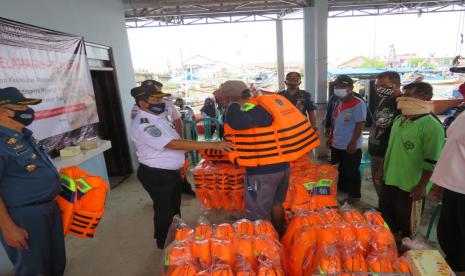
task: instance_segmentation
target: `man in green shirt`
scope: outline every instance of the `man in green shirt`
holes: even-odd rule
[[[411,216],[413,203],[424,199],[428,184],[436,163],[439,158],[444,142],[444,129],[438,119],[431,114],[432,108],[431,99],[433,95],[431,84],[421,82],[404,85],[404,96],[397,99],[398,108],[402,113],[394,121],[390,135],[388,148],[385,156],[384,167],[384,185],[381,192],[379,206],[383,216],[394,234],[400,233],[401,237],[408,237],[412,235],[411,226]]]

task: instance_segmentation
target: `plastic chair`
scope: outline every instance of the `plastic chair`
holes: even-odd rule
[[[215,125],[216,127],[216,131],[220,131],[219,130],[221,123],[218,119],[214,118],[210,118],[208,117],[206,118],[202,118],[198,119],[195,121],[196,125],[199,123],[201,123],[204,129],[204,132],[205,140],[214,140],[213,137],[212,126]]]
[[[197,126],[196,122],[189,120],[184,119],[186,120],[183,120],[183,139],[195,141],[199,140],[198,139],[198,133]],[[201,160],[197,151],[189,151],[188,153],[191,159],[193,165],[195,165]]]
[[[437,204],[430,219],[426,235],[426,239],[429,240],[430,238],[433,227],[438,222],[442,207],[442,203],[441,202]]]
[[[366,169],[371,167],[371,160],[370,155],[367,149],[363,155],[361,161],[361,163],[359,167],[360,174],[362,179],[363,179],[364,175]]]

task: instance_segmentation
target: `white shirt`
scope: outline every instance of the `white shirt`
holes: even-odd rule
[[[184,163],[184,151],[169,149],[165,147],[172,140],[180,139],[179,135],[176,131],[172,121],[168,121],[168,110],[159,115],[155,115],[141,110],[140,109],[131,123],[131,137],[136,146],[136,154],[140,163],[150,167],[171,170],[176,170],[181,168]]]
[[[180,114],[177,110],[173,102],[169,100],[165,99],[164,98],[164,102],[166,106],[167,107],[165,107],[167,115],[171,117],[171,120],[176,120],[181,118],[181,116]],[[131,120],[133,120],[137,114],[138,110],[139,112],[139,107],[136,105],[134,105],[132,110],[131,111]]]
[[[447,141],[431,178],[432,182],[447,189],[458,193],[465,194],[465,119],[465,112],[464,112],[458,116],[447,130]]]

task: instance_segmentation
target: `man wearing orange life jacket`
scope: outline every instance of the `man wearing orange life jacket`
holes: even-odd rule
[[[320,144],[316,133],[311,127],[306,117],[290,102],[284,97],[277,95],[260,96],[250,100],[250,91],[245,83],[241,81],[231,80],[226,82],[219,88],[218,97],[224,106],[228,106],[225,116],[225,139],[231,141],[235,146],[235,151],[230,153],[230,159],[235,163],[246,168],[245,182],[246,188],[245,200],[247,217],[252,220],[271,218],[272,222],[279,233],[284,234],[284,212],[282,204],[286,196],[289,180],[289,162],[295,160]]]

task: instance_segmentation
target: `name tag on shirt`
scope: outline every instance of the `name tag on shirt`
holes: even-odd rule
[[[345,114],[344,112],[344,117],[343,118],[344,122],[346,122],[350,121],[351,115],[351,113],[347,112]]]

